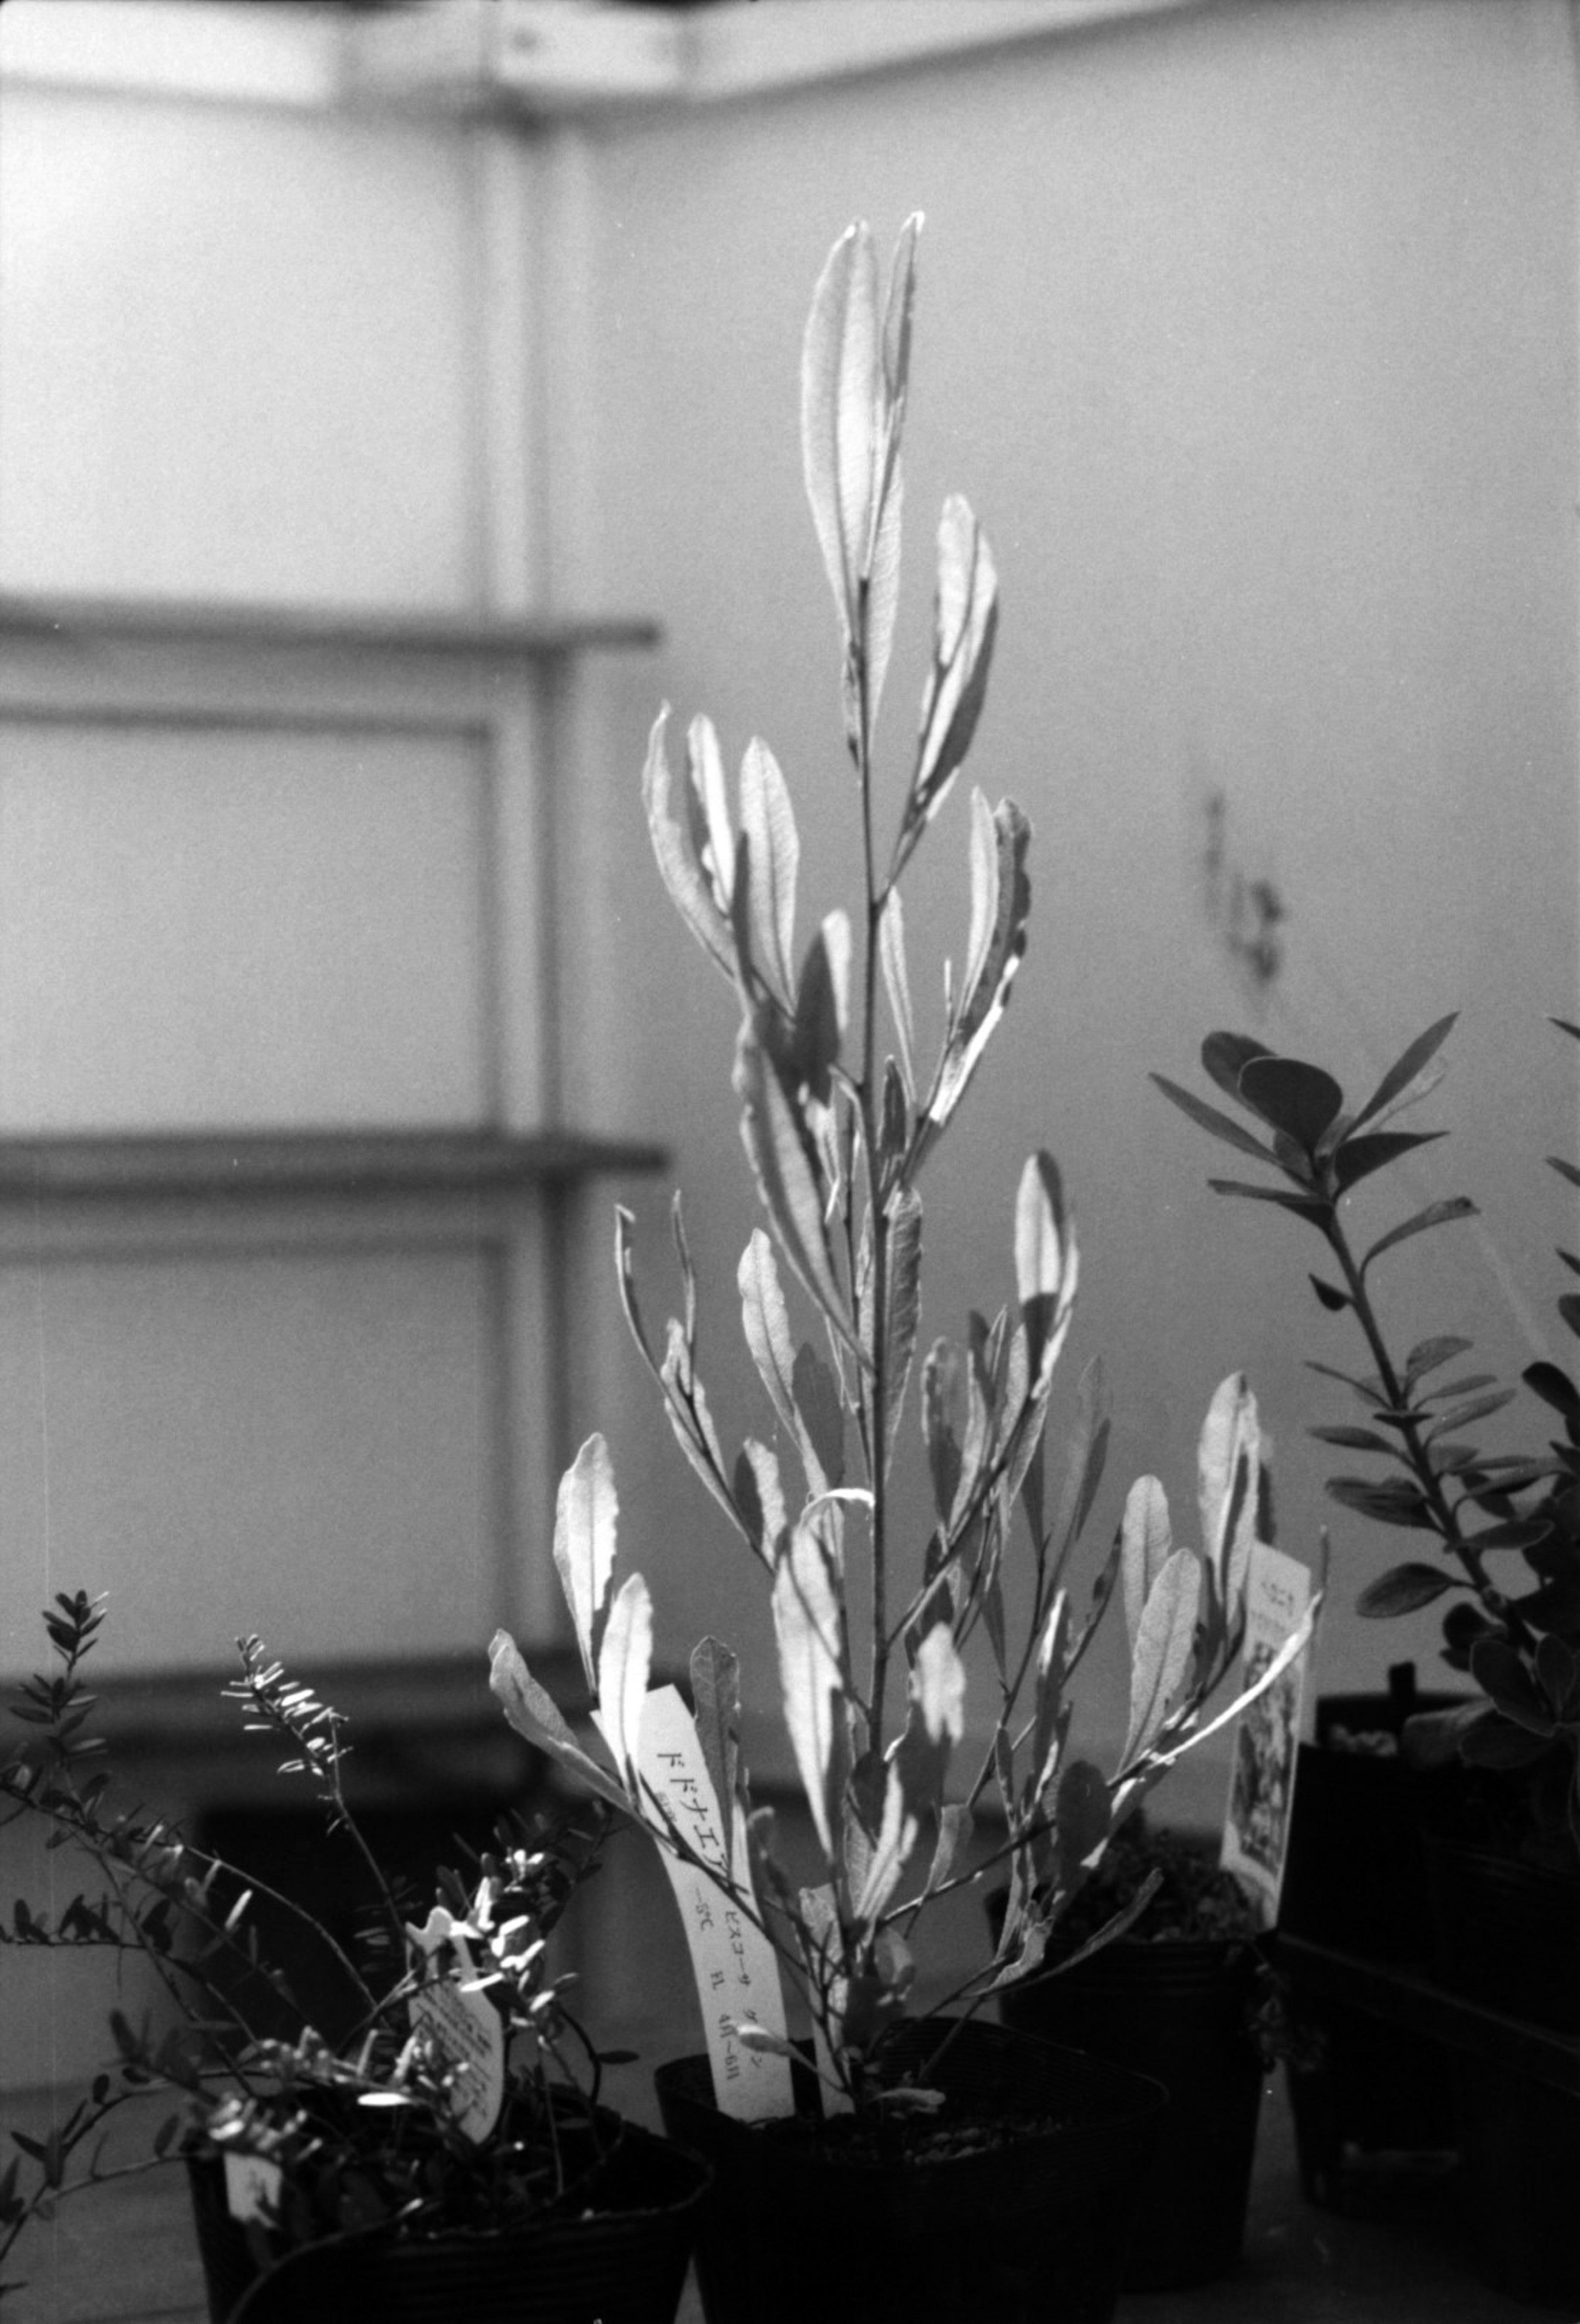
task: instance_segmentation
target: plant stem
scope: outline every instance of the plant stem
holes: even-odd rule
[[[882,1748],[888,1659],[886,1418],[888,1359],[889,1222],[879,1183],[880,1104],[876,1084],[876,1001],[879,926],[887,896],[879,881],[873,838],[870,680],[867,653],[868,592],[864,580],[861,589],[857,637],[851,642],[857,698],[855,752],[860,808],[865,906],[862,969],[862,1062],[856,1090],[865,1159],[866,1191],[872,1239],[871,1371],[857,1387],[868,1411],[866,1457],[871,1494],[872,1644],[868,1747],[875,1751]]]

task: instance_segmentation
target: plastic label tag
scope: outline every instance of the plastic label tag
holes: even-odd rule
[[[1236,1876],[1260,1907],[1264,1926],[1276,1922],[1289,1833],[1307,1654],[1303,1652],[1243,1713],[1237,1724],[1220,1862]],[[1252,1684],[1303,1621],[1311,1595],[1311,1573],[1302,1563],[1259,1542],[1252,1545],[1247,1576],[1243,1683]]]
[[[265,2157],[245,2153],[226,2153],[223,2159],[226,2207],[232,2218],[244,2225],[254,2221],[271,2222],[276,2214],[282,2181],[281,2167]]]
[[[735,2029],[736,2021],[751,2022],[781,2041],[787,2030],[777,1954],[747,1910],[705,1872],[661,1846],[660,1852],[681,1914],[701,2008],[716,2103],[723,2113],[739,2120],[756,2120],[794,2113],[789,2059],[743,2045]],[[644,1782],[691,1849],[744,1898],[753,1902],[744,1831],[739,1815],[734,1819],[733,1844],[726,1858],[723,1821],[694,1722],[677,1688],[666,1685],[647,1694],[642,1725],[639,1769]]]
[[[426,2034],[443,2060],[458,2070],[449,2093],[453,2117],[462,2133],[476,2144],[488,2137],[498,2121],[504,2100],[506,2045],[504,2022],[485,1991],[466,1989],[476,1974],[466,1939],[456,1933],[452,1916],[443,1906],[435,1905],[421,1931],[408,1927],[408,1936],[428,1959],[446,1944],[457,1954],[457,1969],[420,1987],[411,1997],[409,2012],[413,2031]]]

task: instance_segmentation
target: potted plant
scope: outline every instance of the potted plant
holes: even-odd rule
[[[1427,1837],[1441,1978],[1469,1998],[1562,2033],[1580,2032],[1580,1388],[1553,1362],[1526,1366],[1523,1386],[1560,1421],[1559,1432],[1526,1452],[1484,1453],[1465,1432],[1513,1403],[1517,1393],[1484,1373],[1458,1371],[1473,1343],[1456,1333],[1423,1340],[1400,1357],[1389,1342],[1372,1293],[1375,1262],[1415,1235],[1474,1214],[1467,1196],[1431,1202],[1356,1253],[1340,1211],[1349,1189],[1442,1133],[1383,1130],[1382,1125],[1437,1085],[1449,1016],[1413,1041],[1363,1107],[1352,1113],[1331,1074],[1238,1034],[1213,1034],[1201,1053],[1207,1074],[1254,1121],[1255,1130],[1160,1076],[1160,1087],[1205,1130],[1277,1172],[1280,1185],[1211,1180],[1215,1191],[1274,1203],[1317,1230],[1336,1272],[1310,1277],[1323,1308],[1353,1318],[1366,1343],[1371,1370],[1355,1377],[1317,1364],[1361,1401],[1365,1421],[1317,1427],[1318,1439],[1386,1462],[1383,1474],[1339,1476],[1327,1488],[1342,1507],[1434,1540],[1439,1555],[1396,1563],[1363,1590],[1357,1609],[1383,1617],[1453,1598],[1444,1622],[1445,1660],[1476,1683],[1475,1697],[1406,1720],[1402,1745],[1413,1766],[1439,1780],[1457,1769]],[[1465,2068],[1460,2076],[1464,2143],[1525,2207],[1528,2223],[1510,2241],[1494,2233],[1493,2272],[1523,2289],[1580,2283],[1580,2249],[1566,2194],[1580,2160],[1580,2109],[1496,2070]],[[1538,2220],[1528,2213],[1530,2190],[1547,2184],[1557,2198]],[[1566,1293],[1557,1304],[1566,1326],[1580,1331],[1580,1298]],[[1557,1158],[1552,1167],[1575,1184],[1580,1171]],[[1559,1251],[1569,1273],[1580,1273],[1580,1258]]]
[[[186,2158],[213,2319],[455,2316],[667,2324],[679,2303],[705,2171],[662,2141],[623,2123],[598,2101],[601,2056],[573,2016],[565,1978],[549,1974],[545,1941],[568,1897],[594,1867],[602,1819],[510,1821],[464,1877],[447,1872],[422,1925],[365,1843],[342,1784],[345,1721],[245,1639],[234,1699],[319,1793],[330,1828],[363,1856],[372,1916],[366,1941],[350,1952],[301,1905],[272,1895],[303,1957],[325,1962],[349,1998],[353,2031],[333,2043],[302,2017],[292,1995],[292,1961],[271,1959],[253,1926],[261,1893],[244,1873],[190,1846],[174,1825],[114,1808],[83,1674],[103,1609],[79,1593],[60,1597],[44,1618],[59,1665],[28,1683],[15,1709],[31,1737],[0,1768],[5,1820],[41,1819],[51,1843],[85,1854],[101,1884],[51,1919],[18,1899],[0,1942],[136,1952],[150,1963],[177,2015],[162,2034],[112,2015],[119,2061],[43,2141],[19,2134],[0,2181],[0,2266],[29,2220],[106,2175],[93,2148],[109,2115],[154,2085],[179,2095],[140,2167]]]
[[[895,617],[917,230],[908,222],[883,295],[871,232],[856,225],[837,242],[817,288],[804,347],[801,416],[806,484],[841,628],[841,693],[858,897],[795,954],[796,826],[789,787],[764,742],[745,751],[736,825],[714,727],[698,718],[677,779],[658,718],[642,783],[654,853],[672,901],[742,1009],[733,1080],[766,1227],[753,1232],[736,1277],[745,1339],[779,1434],[725,1454],[697,1366],[698,1292],[679,1204],[674,1220],[684,1310],[654,1348],[636,1294],[632,1219],[620,1214],[616,1260],[626,1314],[684,1453],[772,1593],[780,1702],[807,1808],[811,1877],[796,1876],[774,1811],[755,1803],[740,1748],[737,1659],[710,1638],[691,1657],[692,1711],[649,1685],[654,1609],[640,1574],[616,1582],[616,1494],[606,1444],[590,1437],[561,1485],[554,1547],[605,1748],[578,1743],[507,1635],[495,1640],[492,1681],[512,1724],[656,1840],[699,1923],[722,1921],[749,1983],[750,2011],[725,1954],[707,2060],[673,2061],[658,2076],[668,2126],[706,2151],[718,2176],[699,2237],[698,2271],[710,2324],[782,2317],[1100,2319],[1113,2311],[1123,2221],[1157,2093],[1113,2070],[983,2023],[982,2004],[1036,1971],[1113,1833],[1171,1764],[1240,1709],[1206,1710],[1236,1658],[1261,1492],[1256,1406],[1237,1376],[1214,1397],[1201,1445],[1201,1548],[1175,1545],[1160,1486],[1141,1480],[1085,1613],[1075,1603],[1072,1560],[1097,1491],[1108,1431],[1100,1374],[1088,1367],[1058,1502],[1043,1482],[1047,1413],[1076,1295],[1076,1253],[1058,1168],[1045,1152],[1026,1163],[1013,1207],[1013,1303],[921,1352],[922,1178],[1003,1014],[1027,944],[1029,825],[1014,802],[971,801],[972,917],[963,973],[947,976],[941,1052],[927,1071],[914,1033],[901,877],[939,816],[981,717],[998,617],[994,561],[967,503],[951,497],[939,524],[935,632],[914,761],[883,838],[873,737]],[[938,2009],[914,2015],[919,1955],[934,1906],[966,1886],[1009,1876],[997,1948]],[[1072,1749],[1073,1683],[1109,1599],[1123,1596],[1132,1648],[1126,1737],[1109,1768]],[[894,1485],[913,1370],[933,1528],[918,1559],[901,1560]],[[807,2059],[787,2037],[766,1951],[812,2028]],[[993,1702],[985,1731],[966,1717],[967,1652],[980,1651]],[[1092,1941],[1120,1934],[1147,1899],[1143,1888]],[[1259,1678],[1270,1685],[1304,1642],[1300,1632]]]

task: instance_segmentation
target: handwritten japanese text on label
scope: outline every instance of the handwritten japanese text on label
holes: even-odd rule
[[[639,1772],[660,1808],[701,1865],[660,1850],[683,1919],[700,2004],[716,2101],[723,2113],[752,2121],[794,2111],[788,2060],[744,2047],[735,2034],[735,2021],[751,2021],[782,2040],[786,2024],[777,1956],[756,1922],[744,1828],[736,1817],[733,1848],[726,1859],[723,1821],[694,1723],[678,1690],[670,1685],[649,1692],[642,1724]]]

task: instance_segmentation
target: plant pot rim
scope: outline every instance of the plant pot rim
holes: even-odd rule
[[[283,2246],[245,2282],[228,2312],[232,2319],[251,2318],[257,2301],[270,2315],[282,2280],[310,2282],[317,2267],[339,2256],[354,2266],[359,2258],[381,2281],[393,2270],[395,2276],[485,2252],[530,2268],[533,2255],[557,2246],[595,2246],[606,2234],[621,2241],[699,2211],[713,2185],[714,2173],[706,2158],[659,2133],[601,2107],[597,2111],[619,2128],[606,2158],[659,2155],[675,2184],[666,2196],[580,2209],[560,2209],[538,2218],[493,2227],[467,2225],[437,2225],[425,2231],[402,2231],[397,2223],[379,2222],[363,2230],[332,2233]],[[221,2157],[212,2151],[186,2156],[197,2201],[199,2178],[216,2190],[208,2200],[220,2201]]]
[[[403,2229],[398,2220],[374,2223],[363,2229],[334,2233],[282,2247],[276,2265],[293,2255],[332,2246],[361,2244],[383,2249],[430,2248],[440,2244],[463,2243],[494,2246],[503,2241],[530,2242],[568,2227],[587,2227],[600,2221],[633,2219],[670,2214],[702,2200],[713,2175],[704,2161],[659,2132],[600,2106],[596,2112],[611,2142],[604,2153],[572,2181],[563,2208],[546,2209],[541,2216],[506,2226],[478,2226],[467,2223],[423,2225]],[[577,2189],[624,2155],[657,2150],[679,2161],[693,2176],[692,2187],[669,2200],[585,2205],[572,2209]],[[222,2168],[223,2151],[210,2147],[188,2151],[188,2164],[199,2172]]]
[[[1167,2088],[1151,2077],[1036,2034],[973,2017],[966,2022],[966,2035],[988,2051],[1036,2054],[1076,2064],[1092,2089],[1104,2092],[1112,2102],[1100,2112],[1103,2122],[1145,2117],[1169,2105]],[[694,2102],[747,2136],[771,2126],[735,2120],[716,2105],[707,2055],[698,2051],[664,2060],[654,2070],[654,2083]],[[955,2156],[905,2160],[840,2158],[838,2168],[878,2173],[945,2168],[982,2160],[980,2152]],[[1004,2146],[1021,2147],[1067,2139],[1094,2126],[1095,2118],[1079,2125],[1066,2120],[1028,2129],[1024,2138],[1005,2140]],[[904,2021],[902,2031],[916,2038],[923,2028],[941,2027],[956,2020],[919,2018]],[[791,2150],[815,2162],[822,2151],[817,2140]],[[816,2126],[818,2118],[809,2107],[798,2104],[797,2117]],[[808,2064],[806,2079],[799,2083],[802,2098],[815,2090]]]
[[[1483,1840],[1468,1839],[1449,1833],[1428,1832],[1425,1837],[1428,1854],[1436,1859],[1456,1862],[1501,1876],[1511,1876],[1519,1879],[1553,1882],[1569,1888],[1580,1888],[1580,1854],[1561,1865]]]

